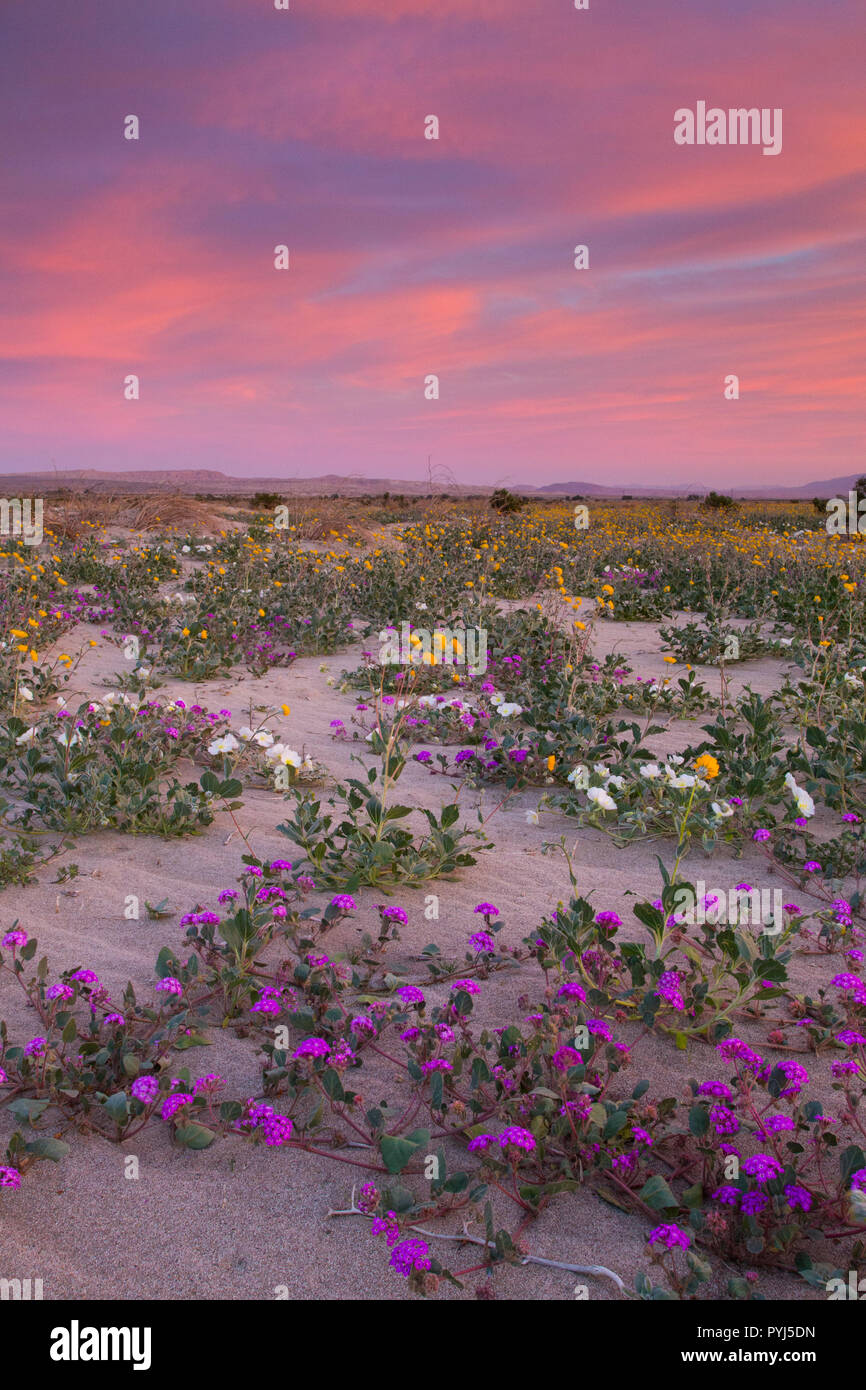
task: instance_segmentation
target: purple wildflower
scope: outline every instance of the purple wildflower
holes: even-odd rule
[[[180,997],[183,993],[183,987],[179,980],[174,977],[168,976],[159,981],[155,987],[155,991],[169,993]]]
[[[132,1084],[131,1089],[132,1096],[143,1104],[150,1104],[155,1098],[159,1089],[159,1084],[157,1078],[150,1076],[138,1077]]]
[[[399,922],[405,926],[408,922],[407,912],[398,906],[388,906],[380,910],[383,920],[394,920]]]
[[[691,1245],[691,1237],[677,1225],[673,1223],[659,1225],[651,1232],[648,1238],[648,1244],[652,1245],[658,1242],[662,1242],[668,1250],[678,1247],[685,1249]]]
[[[753,1177],[760,1182],[767,1182],[776,1179],[783,1171],[783,1166],[774,1156],[765,1154],[755,1154],[746,1159],[743,1164],[743,1170],[748,1176]]]
[[[516,1126],[509,1126],[497,1138],[498,1144],[503,1148],[514,1146],[528,1152],[534,1151],[536,1145],[536,1141],[533,1135],[526,1129]]]
[[[469,943],[477,952],[484,953],[491,953],[495,952],[495,942],[493,937],[487,932],[478,932],[469,935]]]
[[[408,1278],[413,1270],[425,1271],[430,1269],[431,1262],[427,1243],[422,1238],[410,1238],[402,1241],[394,1248],[389,1263],[394,1268],[404,1277]]]
[[[736,1206],[740,1196],[740,1191],[731,1185],[727,1184],[722,1184],[713,1194],[713,1199],[730,1206]]]
[[[576,998],[582,1002],[585,1002],[586,996],[584,988],[577,982],[571,981],[563,984],[557,991],[557,997]]]
[[[180,1108],[184,1106],[192,1103],[193,1097],[188,1094],[180,1093],[169,1096],[165,1101],[161,1110],[161,1115],[164,1120],[168,1121],[172,1119]]]
[[[396,992],[405,1004],[424,1004],[424,995],[421,989],[416,986],[409,985],[400,987]]]
[[[294,1059],[306,1056],[315,1057],[325,1057],[330,1053],[331,1049],[329,1044],[323,1039],[315,1037],[311,1037],[302,1041],[292,1055]]]
[[[784,1191],[789,1207],[792,1211],[800,1207],[805,1213],[809,1211],[812,1205],[812,1197],[808,1190],[798,1184],[789,1184],[785,1186]]]

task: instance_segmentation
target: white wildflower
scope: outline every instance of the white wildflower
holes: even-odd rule
[[[218,754],[234,752],[239,746],[238,741],[231,733],[226,733],[213,741],[208,747],[208,752],[212,757]]]
[[[587,791],[587,798],[598,805],[602,809],[608,811],[617,811],[617,805],[613,798],[602,788],[598,787],[590,787]]]

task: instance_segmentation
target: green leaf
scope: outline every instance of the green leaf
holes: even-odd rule
[[[201,1150],[208,1147],[216,1137],[215,1132],[197,1123],[192,1123],[176,1128],[176,1139],[185,1147],[195,1150]]]
[[[25,1146],[27,1152],[31,1153],[40,1158],[49,1159],[53,1161],[58,1161],[70,1151],[70,1145],[52,1136],[44,1136],[36,1139]]]
[[[697,1104],[691,1107],[689,1114],[689,1128],[692,1134],[698,1137],[704,1136],[709,1128],[709,1116],[707,1108],[703,1105]]]
[[[430,1104],[432,1109],[436,1111],[442,1110],[444,1106],[444,1081],[442,1073],[438,1071],[431,1074],[431,1089]]]
[[[416,1148],[421,1147],[429,1148],[430,1142],[430,1131],[425,1128],[420,1128],[413,1131],[405,1137],[407,1141],[415,1145]]]
[[[407,1166],[421,1145],[409,1138],[404,1138],[382,1135],[379,1142],[382,1158],[389,1173],[395,1174],[403,1171]],[[429,1133],[427,1140],[429,1144]]]
[[[667,1183],[661,1175],[655,1174],[649,1178],[640,1191],[639,1195],[642,1201],[653,1210],[677,1209],[679,1205]]]
[[[844,1150],[840,1156],[840,1169],[843,1180],[846,1184],[853,1173],[861,1168],[866,1167],[866,1156],[860,1147],[853,1145]]]
[[[692,1249],[686,1250],[686,1258],[688,1265],[701,1283],[708,1282],[712,1276],[712,1266]]]
[[[411,1211],[415,1204],[413,1195],[410,1190],[397,1182],[386,1190],[385,1197],[387,1208],[393,1210],[397,1213],[403,1213]]]
[[[628,1112],[623,1110],[618,1110],[613,1112],[608,1119],[603,1132],[603,1138],[607,1140],[612,1138],[624,1127],[628,1120]]]
[[[165,946],[159,952],[155,966],[155,972],[158,978],[162,979],[174,974],[177,967],[177,960],[171,948]]]
[[[613,1206],[619,1210],[627,1212],[631,1210],[613,1189],[600,1186],[596,1189],[597,1195],[608,1204]]]
[[[103,1104],[103,1108],[118,1125],[123,1125],[128,1117],[128,1098],[124,1092],[117,1092],[110,1096]]]
[[[36,1100],[20,1098],[8,1104],[7,1110],[18,1120],[30,1124],[48,1108],[50,1102],[46,1100]]]
[[[326,1093],[332,1100],[340,1102],[346,1098],[338,1072],[332,1068],[328,1068],[322,1073],[321,1080],[322,1086]]]

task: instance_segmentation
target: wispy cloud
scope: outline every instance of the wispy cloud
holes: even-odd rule
[[[866,167],[862,18],[852,0],[818,8],[804,0],[728,4],[594,0],[589,11],[504,0],[323,0],[276,13],[262,0],[149,0],[145,6],[50,0],[5,15],[0,110],[9,188],[0,217],[0,399],[5,425],[0,467],[202,466],[249,474],[341,472],[419,476],[428,452],[465,479],[582,477],[786,481],[853,471],[862,464]],[[675,147],[673,110],[699,99],[726,106],[784,107],[784,150],[770,161],[752,147]],[[123,401],[123,377],[141,375],[141,401]],[[140,116],[141,140],[122,140],[123,116]],[[273,269],[274,245],[290,246],[291,270]],[[740,376],[740,401],[723,400],[726,374]],[[590,246],[590,269],[574,270],[574,246]],[[440,400],[423,399],[427,374],[440,376]],[[426,115],[439,116],[440,140],[423,139]]]

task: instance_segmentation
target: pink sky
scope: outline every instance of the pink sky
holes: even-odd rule
[[[588,12],[565,0],[292,0],[288,13],[263,0],[47,0],[7,10],[0,22],[0,124],[5,158],[0,219],[0,469],[212,468],[239,475],[300,477],[332,472],[421,479],[428,455],[462,482],[788,484],[863,470],[866,253],[866,23],[854,0],[688,0],[591,0]],[[783,152],[770,159],[756,146],[676,146],[674,110],[708,106],[783,108]],[[290,246],[291,270],[274,270],[274,246]],[[140,117],[141,139],[123,140],[125,115]],[[590,246],[590,269],[574,270],[574,245]],[[124,378],[139,375],[141,399],[124,400]],[[424,140],[424,117],[439,116],[440,140]],[[740,400],[724,400],[726,375],[739,376]],[[427,375],[439,376],[440,399],[424,400]]]

